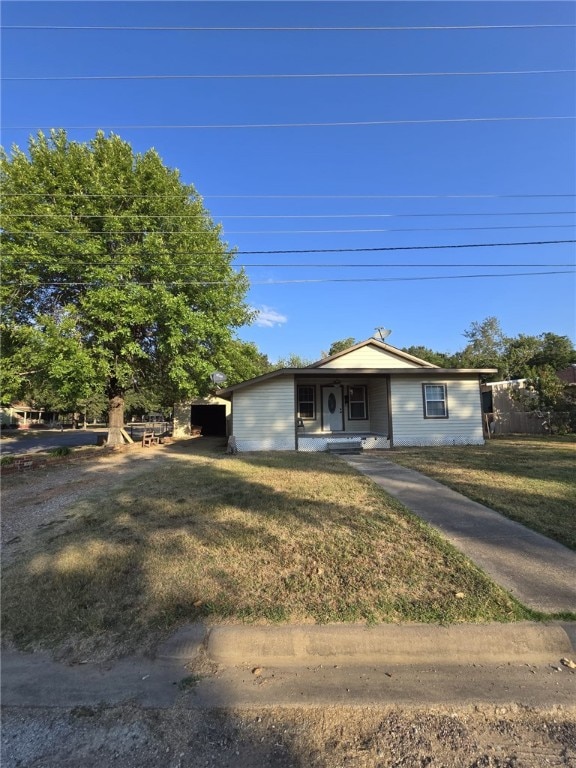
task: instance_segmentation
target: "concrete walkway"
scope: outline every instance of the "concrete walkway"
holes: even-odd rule
[[[341,458],[367,476],[416,514],[441,532],[448,540],[523,604],[532,609],[550,614],[566,612],[576,613],[576,552],[540,534],[533,531],[415,471],[401,466],[382,456],[350,455]]]

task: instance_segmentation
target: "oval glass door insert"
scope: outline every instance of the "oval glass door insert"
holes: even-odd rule
[[[334,413],[336,409],[336,398],[334,394],[335,393],[330,393],[328,399],[328,408],[330,413]]]

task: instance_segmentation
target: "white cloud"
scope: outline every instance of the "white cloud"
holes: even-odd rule
[[[261,308],[253,308],[257,313],[254,323],[258,326],[263,327],[272,327],[281,325],[287,322],[288,318],[271,308],[263,305]]]

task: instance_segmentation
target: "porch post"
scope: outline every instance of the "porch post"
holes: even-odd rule
[[[387,399],[388,421],[388,437],[391,450],[394,446],[393,441],[393,426],[392,409],[391,386],[391,377],[389,373],[387,376]]]
[[[294,428],[295,446],[295,450],[298,451],[298,429],[297,412],[298,406],[297,389],[297,385],[296,378],[294,375],[293,380],[293,388],[294,400],[293,419]]]

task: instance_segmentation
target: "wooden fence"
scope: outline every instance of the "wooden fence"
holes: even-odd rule
[[[484,413],[484,426],[488,435],[522,434],[545,435],[551,433],[558,421],[569,414],[534,411],[524,412],[515,411],[511,412]]]

